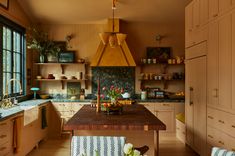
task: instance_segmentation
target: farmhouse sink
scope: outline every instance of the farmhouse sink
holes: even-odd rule
[[[29,124],[38,119],[38,113],[39,111],[38,106],[20,106],[19,105],[20,109],[24,110],[24,126],[25,126]]]

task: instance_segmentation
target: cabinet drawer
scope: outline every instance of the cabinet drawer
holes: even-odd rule
[[[207,142],[213,146],[215,146],[223,148],[228,149],[228,147],[230,146],[230,142],[231,138],[230,140],[231,137],[221,131],[218,130],[209,126],[207,128]]]
[[[158,104],[159,103],[155,104],[155,109],[158,110],[174,110],[174,104],[172,103],[160,103]]]
[[[208,108],[207,111],[207,121],[208,125],[209,125],[218,129],[232,136],[233,137],[235,137],[235,115],[214,109],[210,108]]]
[[[2,145],[0,145],[0,155],[2,156],[6,156],[10,154],[11,150],[11,144],[10,143],[6,143]]]

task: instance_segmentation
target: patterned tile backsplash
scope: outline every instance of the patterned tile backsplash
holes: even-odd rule
[[[95,95],[97,94],[97,82],[99,77],[100,79],[100,86],[101,94],[103,93],[102,90],[103,87],[109,88],[113,85],[115,87],[123,88],[125,92],[129,92],[132,96],[135,94],[135,67],[92,67],[92,94]]]

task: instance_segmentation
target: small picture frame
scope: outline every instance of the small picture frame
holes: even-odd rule
[[[0,0],[0,6],[8,10],[9,6],[9,0]]]
[[[75,61],[75,51],[67,51],[63,52],[60,52],[59,55],[59,62],[62,63],[74,63]]]

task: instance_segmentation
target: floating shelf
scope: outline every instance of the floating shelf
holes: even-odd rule
[[[62,74],[64,74],[64,66],[69,65],[85,65],[85,66],[89,64],[90,63],[84,62],[86,63],[35,63],[35,65],[45,66],[44,65],[46,66],[51,65],[60,65],[61,66]]]
[[[41,82],[61,82],[62,86],[62,89],[64,89],[64,83],[67,82],[81,82],[89,80],[87,79],[83,79],[79,80],[75,79],[35,79],[36,81]]]

